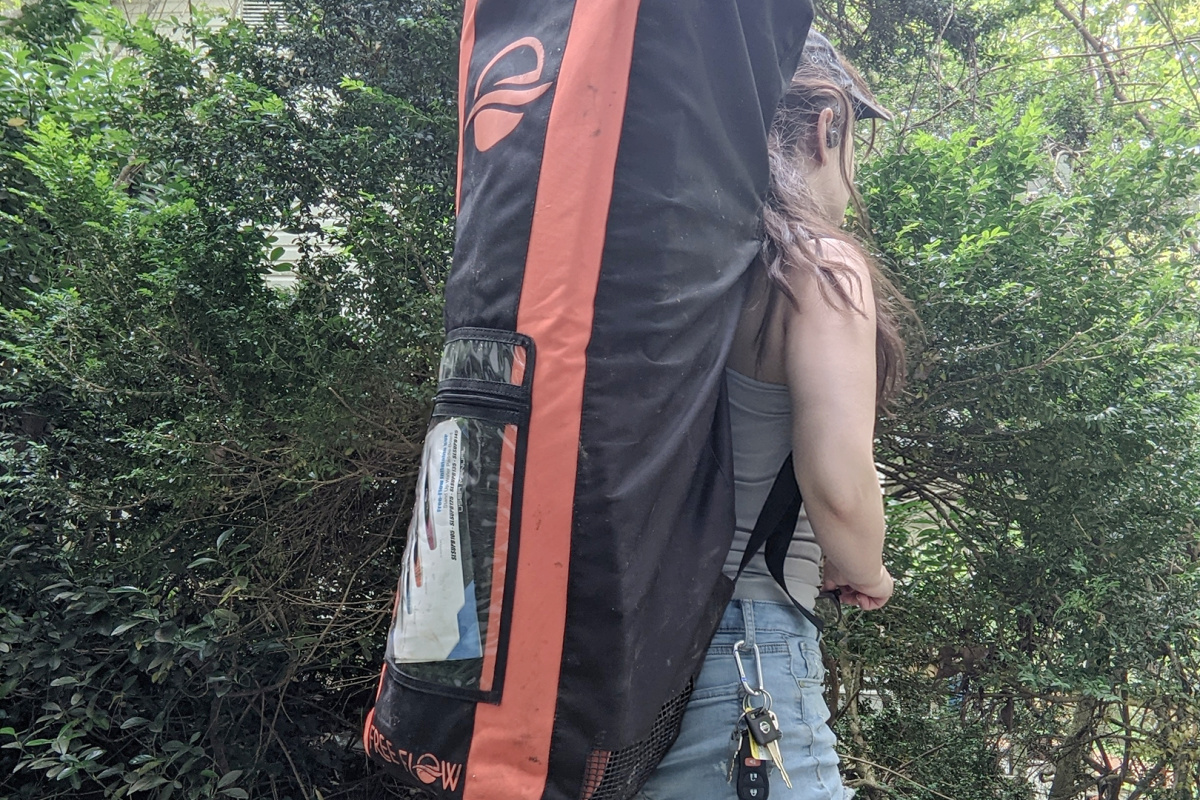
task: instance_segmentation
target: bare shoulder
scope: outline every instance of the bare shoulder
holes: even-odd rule
[[[827,268],[818,273],[814,270],[794,270],[791,275],[792,287],[800,301],[802,308],[814,302],[837,305],[834,295],[843,293],[861,310],[873,305],[872,276],[870,267],[860,248],[845,241],[829,236],[813,240],[813,249],[821,264]]]
[[[869,275],[869,267],[860,248],[845,241],[830,237],[821,237],[814,241],[818,255],[835,265],[844,267],[864,275]]]

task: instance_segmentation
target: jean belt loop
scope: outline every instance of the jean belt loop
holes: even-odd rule
[[[752,600],[743,600],[741,604],[744,628],[744,640],[746,648],[752,648],[756,645],[756,640],[754,618],[754,604]]]

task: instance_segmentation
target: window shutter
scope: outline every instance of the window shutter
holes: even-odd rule
[[[272,15],[281,21],[285,18],[286,11],[284,3],[277,0],[242,0],[240,7],[240,17],[244,22],[253,27],[263,26]]]

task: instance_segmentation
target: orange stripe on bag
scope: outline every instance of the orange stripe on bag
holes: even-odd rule
[[[511,520],[511,507],[515,474],[517,426],[507,425],[504,435],[499,469],[497,510],[494,543],[490,598],[480,686],[481,691],[491,691],[494,685],[508,557]]]
[[[478,705],[463,800],[537,800],[545,790],[565,627],[568,568],[586,360],[629,77],[639,0],[582,0],[575,5],[550,114],[516,328],[533,339],[538,349],[533,379],[533,407],[528,430],[519,552],[503,699],[499,705]]]
[[[456,215],[460,207],[461,199],[465,126],[467,113],[465,106],[468,101],[467,86],[467,77],[475,43],[475,16],[477,0],[465,0],[463,21],[460,44],[458,95],[458,125],[459,129],[458,146],[457,177],[455,203]]]
[[[371,756],[369,741],[369,736],[374,722],[375,710],[373,706],[369,711],[366,718],[363,731],[363,737],[364,751],[366,755]],[[381,672],[377,686],[376,703],[382,691],[386,674],[386,663]]]

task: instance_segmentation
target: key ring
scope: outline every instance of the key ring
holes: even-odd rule
[[[764,698],[762,707],[758,707],[754,706],[751,701],[751,695],[745,695],[743,701],[743,706],[744,714],[748,714],[753,711],[770,712],[773,700],[769,691],[764,688],[759,690],[758,694]]]

